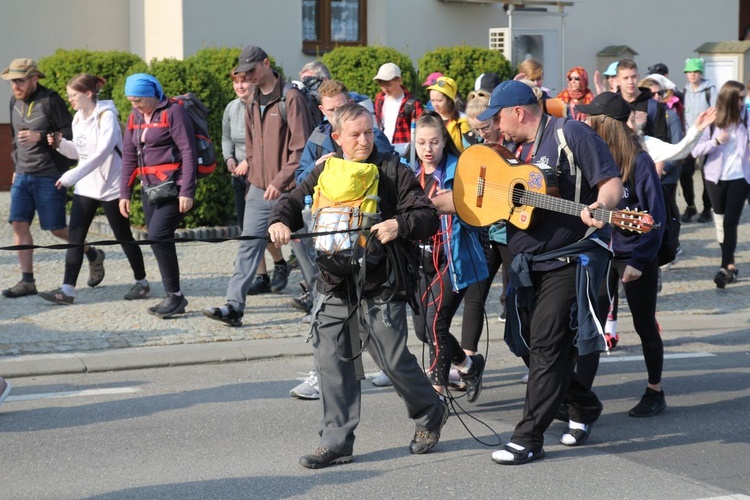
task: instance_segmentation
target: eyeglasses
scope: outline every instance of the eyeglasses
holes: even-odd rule
[[[579,81],[582,79],[578,76],[569,76],[568,79],[570,81]]]
[[[29,80],[29,77],[25,77],[27,78],[21,78],[11,79],[10,81],[11,85],[21,85],[25,83]]]
[[[486,134],[490,133],[492,128],[493,123],[489,123],[488,125],[478,128],[473,128],[474,132],[479,135]]]
[[[68,93],[67,96],[68,100],[72,100],[77,98],[80,94],[78,93]]]

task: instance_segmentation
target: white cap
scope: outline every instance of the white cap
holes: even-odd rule
[[[648,78],[652,79],[658,82],[660,86],[664,89],[671,90],[676,90],[676,84],[666,77],[660,74],[654,74],[648,75],[647,79]]]
[[[390,62],[382,65],[379,69],[376,75],[372,80],[390,81],[397,77],[401,77],[401,70],[395,63]]]

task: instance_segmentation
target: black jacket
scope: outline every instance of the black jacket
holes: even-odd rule
[[[38,176],[58,176],[70,166],[77,162],[68,160],[47,143],[47,134],[53,132],[62,132],[63,137],[72,140],[72,117],[65,103],[58,93],[39,84],[34,93],[23,101],[17,101],[14,96],[10,99],[10,121],[13,138],[13,147],[12,156],[15,166],[15,171],[19,173]],[[24,129],[40,132],[42,137],[38,143],[30,145],[19,145],[16,140],[17,131]]]
[[[378,195],[381,199],[379,204],[382,220],[394,218],[398,221],[398,240],[389,244],[403,244],[399,240],[414,241],[426,239],[433,235],[439,230],[440,224],[436,209],[424,192],[413,172],[399,161],[398,155],[394,153],[381,154],[375,148],[365,163],[375,164],[380,170]],[[282,196],[270,214],[269,223],[282,222],[293,231],[303,228],[302,213],[305,195],[312,195],[324,166],[323,164],[314,168],[304,181],[293,190]],[[388,278],[384,259],[374,266],[367,266],[366,290],[375,290],[385,284]],[[322,269],[318,289],[324,293],[336,289],[345,281],[345,277],[331,274]],[[395,171],[395,178],[386,174],[388,169]]]

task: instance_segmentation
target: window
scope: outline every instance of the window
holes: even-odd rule
[[[366,8],[367,0],[302,0],[302,10],[303,52],[315,55],[329,51],[338,46],[360,46],[366,44]]]

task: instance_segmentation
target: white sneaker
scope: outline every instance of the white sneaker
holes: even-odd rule
[[[386,374],[382,370],[372,378],[372,384],[378,387],[383,387],[392,386],[392,383]]]
[[[299,399],[316,400],[320,398],[320,390],[317,372],[314,370],[310,372],[309,377],[297,386],[290,390],[290,395]]]

